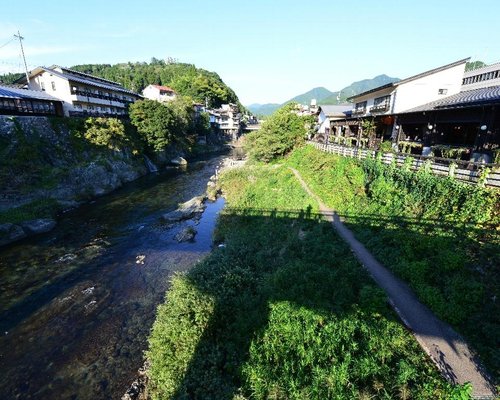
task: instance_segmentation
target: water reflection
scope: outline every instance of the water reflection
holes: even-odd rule
[[[170,229],[159,221],[161,214],[176,208],[177,204],[204,193],[207,182],[221,158],[195,163],[185,171],[174,169],[160,174],[146,177],[108,196],[65,215],[55,231],[22,242],[0,252],[0,329],[3,334],[0,338],[0,386],[8,398],[37,399],[72,398],[118,398],[123,394],[140,364],[148,333],[153,321],[156,307],[162,301],[171,272],[186,270],[210,250],[212,233],[217,213],[223,205],[222,200],[209,204],[199,222],[187,221]],[[178,243],[172,238],[180,229],[191,224],[198,232],[193,243]]]

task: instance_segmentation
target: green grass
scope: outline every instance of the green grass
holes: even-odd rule
[[[387,304],[385,294],[376,287],[329,224],[317,217],[315,204],[286,167],[253,166],[226,172],[220,180],[228,202],[216,229],[216,242],[225,244],[188,273],[174,276],[165,304],[161,305],[149,341],[147,356],[151,362],[149,392],[153,399],[338,399],[373,398],[458,399],[469,388],[453,388],[445,382]]]
[[[288,164],[298,169],[306,181],[325,203],[339,212],[360,241],[385,265],[410,284],[418,296],[439,316],[449,322],[468,339],[498,381],[500,374],[500,344],[497,339],[500,326],[499,287],[500,243],[498,233],[500,219],[499,208],[500,191],[468,185],[448,178],[440,178],[421,172],[415,173],[391,166],[385,166],[375,161],[361,161],[323,153],[309,146],[295,151],[287,160]]]

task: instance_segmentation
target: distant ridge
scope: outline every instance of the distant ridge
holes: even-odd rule
[[[310,104],[312,99],[316,99],[319,105],[333,105],[346,103],[346,99],[352,96],[390,83],[399,81],[399,78],[395,78],[382,74],[370,79],[366,79],[355,82],[339,91],[332,92],[324,87],[316,87],[302,94],[298,95],[287,101],[281,104],[274,103],[262,104],[252,104],[247,107],[253,114],[265,116],[271,114],[286,103],[295,102],[302,104]]]

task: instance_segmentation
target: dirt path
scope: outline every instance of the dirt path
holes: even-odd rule
[[[410,288],[403,282],[397,278],[373,257],[369,251],[355,238],[353,234],[343,223],[335,211],[326,207],[321,201],[309,188],[296,169],[290,168],[306,191],[318,202],[321,213],[331,222],[338,233],[349,245],[357,258],[368,271],[379,286],[384,289],[392,305],[406,326],[412,330],[418,342],[450,382],[462,384],[469,381],[473,387],[473,397],[481,399],[490,399],[495,398],[495,388],[463,338],[459,335],[447,324],[438,319],[432,312],[418,300]]]

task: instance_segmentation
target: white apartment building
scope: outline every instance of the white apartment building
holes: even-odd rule
[[[144,89],[142,93],[145,98],[161,102],[173,101],[176,97],[176,92],[171,88],[167,86],[154,85],[150,84]]]
[[[464,73],[462,84],[462,91],[466,91],[496,86],[500,86],[500,63],[496,63],[490,65],[475,69]]]
[[[470,58],[466,58],[416,75],[397,82],[391,83],[359,94],[348,99],[354,103],[352,113],[352,117],[363,117],[396,114],[410,109],[460,92],[466,63]]]
[[[126,89],[118,83],[55,65],[50,67],[38,67],[29,73],[29,85],[31,90],[43,91],[63,102],[63,111],[65,116],[122,116],[127,115],[127,105],[141,98],[138,94]],[[18,79],[18,83],[26,83],[26,77]]]

